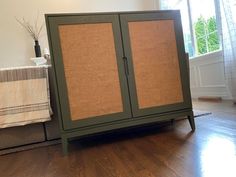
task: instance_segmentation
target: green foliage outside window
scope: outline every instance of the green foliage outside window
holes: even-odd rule
[[[196,41],[197,53],[198,55],[203,54],[210,52],[216,51],[216,50],[220,49],[220,45],[219,40],[217,29],[216,21],[215,17],[211,17],[207,19],[206,19],[202,16],[200,16],[197,21],[194,25]]]

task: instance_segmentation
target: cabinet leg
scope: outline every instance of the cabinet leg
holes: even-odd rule
[[[175,122],[175,119],[171,119],[171,125],[173,126]]]
[[[62,136],[62,143],[63,153],[64,155],[68,155],[68,139],[66,137]]]
[[[193,114],[191,115],[189,115],[188,118],[190,125],[192,129],[192,131],[195,131],[195,122]]]

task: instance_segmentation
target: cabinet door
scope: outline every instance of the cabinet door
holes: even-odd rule
[[[128,78],[131,97],[132,108],[134,116],[141,116],[183,109],[187,108],[191,108],[190,91],[186,61],[180,15],[178,11],[165,11],[159,12],[137,14],[121,14],[121,25],[124,45],[125,55],[127,58],[129,70],[129,74]]]
[[[127,85],[127,79],[125,73],[123,59],[123,52],[118,15],[71,15],[57,16],[49,15],[47,18],[48,31],[54,70],[59,100],[58,101],[63,122],[63,128],[68,129],[87,126],[131,117],[129,95]]]

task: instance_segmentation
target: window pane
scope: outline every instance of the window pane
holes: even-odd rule
[[[200,16],[194,24],[194,29],[196,37],[197,38],[202,37],[206,35],[206,31],[205,26],[206,28],[206,22],[203,16]]]
[[[219,50],[220,48],[219,39],[217,31],[214,32],[210,34],[209,33],[208,40],[208,46],[209,52],[216,51],[214,50]]]
[[[207,53],[207,49],[206,38],[204,37],[200,38],[198,38],[197,41],[197,54],[199,55]]]
[[[219,37],[218,37],[216,20],[215,7],[214,0],[190,0],[191,10],[192,19],[194,32],[194,36],[197,49],[197,53],[198,55],[214,51],[219,49],[220,48],[219,41]]]
[[[190,0],[191,9],[192,19],[193,23],[197,22],[198,18],[202,17],[201,16],[205,18],[205,19],[209,19],[211,17],[215,17],[215,9],[214,0]]]
[[[207,21],[207,27],[208,33],[215,32],[217,29],[216,19],[213,15],[213,17],[210,17]]]

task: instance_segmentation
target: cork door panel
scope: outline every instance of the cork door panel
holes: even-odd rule
[[[174,20],[154,20],[152,21],[146,21],[128,22],[131,50],[134,72],[134,76],[136,85],[136,89],[139,109],[154,107],[173,104],[183,102],[183,97],[178,57],[174,27]]]
[[[114,41],[112,26],[112,23],[93,23],[89,24],[80,24],[60,25],[58,27],[65,75],[71,117],[72,121],[110,114],[123,112],[123,108],[120,85]]]

